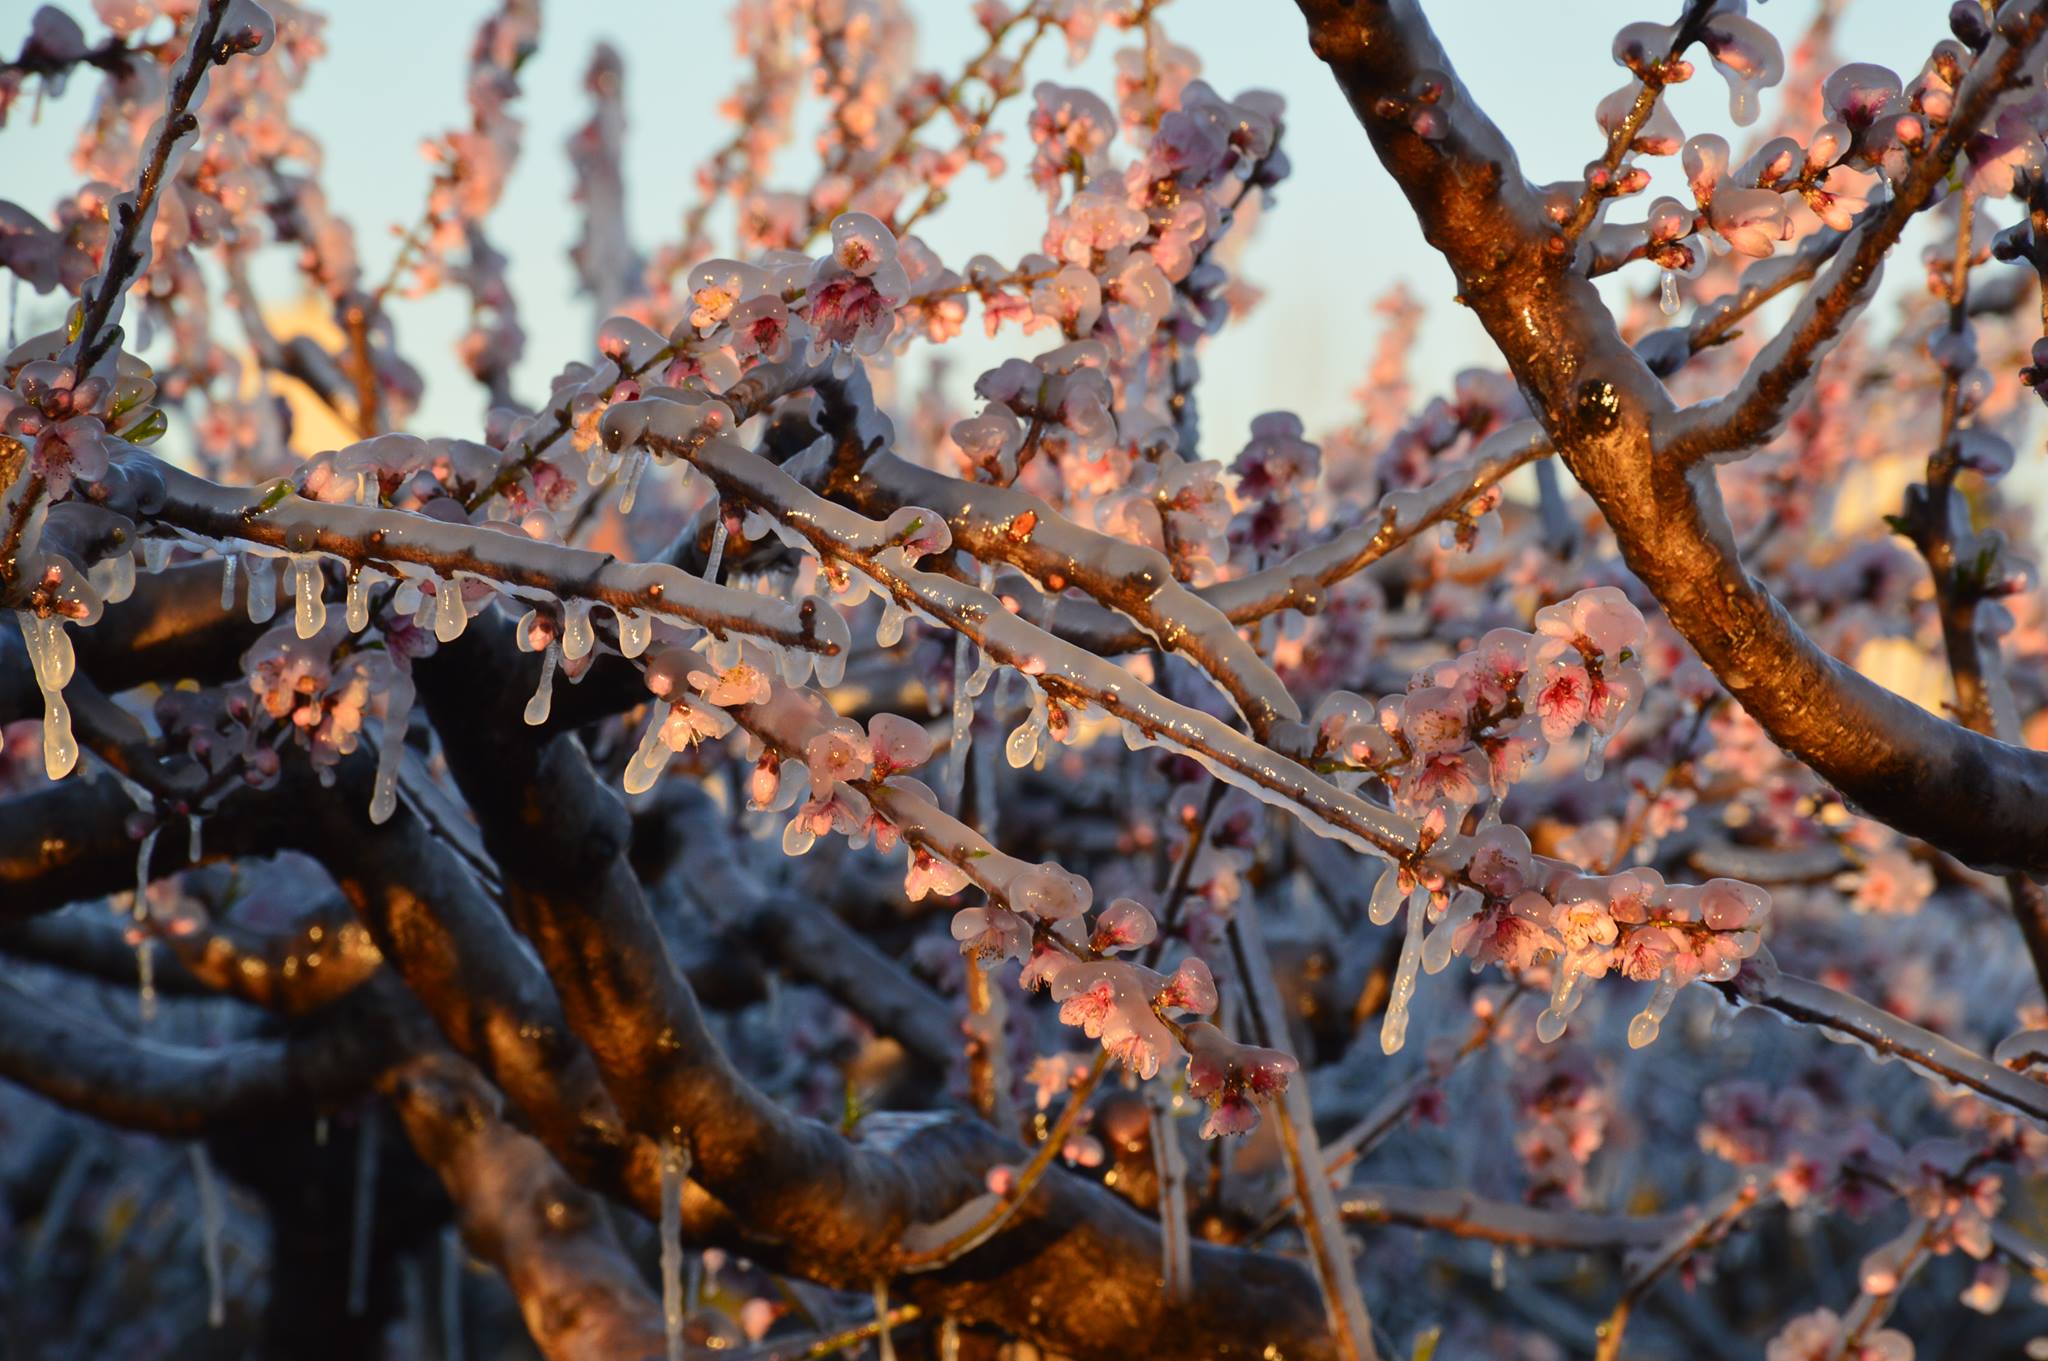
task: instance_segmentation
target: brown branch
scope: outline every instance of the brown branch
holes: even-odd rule
[[[1745,573],[1709,466],[1661,456],[1651,447],[1650,426],[1674,415],[1671,398],[1621,338],[1594,285],[1568,271],[1505,139],[1453,77],[1449,77],[1441,139],[1427,141],[1375,109],[1381,95],[1403,91],[1423,72],[1452,70],[1414,0],[1348,6],[1333,0],[1300,0],[1317,51],[1332,67],[1382,160],[1408,198],[1426,235],[1459,277],[1462,295],[1502,351],[1565,461],[1614,529],[1626,564],[1658,598],[1676,628],[1780,746],[1798,756],[1863,812],[1977,865],[2048,872],[2048,758],[2001,744],[1922,711],[1821,652],[1762,585]],[[1857,254],[1840,255],[1806,307],[1847,296]],[[1999,38],[1980,61],[1984,72],[2006,70],[2014,46]],[[1974,108],[1990,76],[1973,76],[1962,109]],[[2035,8],[2022,16],[2029,36],[2048,24]],[[1884,235],[1874,224],[1866,243]]]

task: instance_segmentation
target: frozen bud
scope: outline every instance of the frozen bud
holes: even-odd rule
[[[870,719],[867,731],[874,764],[874,773],[877,778],[885,778],[893,773],[922,766],[932,755],[932,743],[928,732],[922,725],[893,714],[879,713]]]
[[[1157,923],[1152,914],[1144,905],[1131,898],[1118,898],[1098,915],[1090,943],[1093,948],[1103,953],[1139,948],[1151,943],[1157,936]]]
[[[865,279],[896,258],[896,242],[892,233],[876,217],[860,212],[847,212],[835,218],[831,226],[834,262],[851,274]]]
[[[1184,960],[1159,994],[1158,1002],[1162,1008],[1186,1011],[1201,1015],[1213,1014],[1218,1004],[1218,995],[1211,971],[1205,962],[1198,957],[1191,956]]]
[[[1885,67],[1866,63],[1853,63],[1839,68],[1825,80],[1822,91],[1823,101],[1831,118],[1855,130],[1867,129],[1901,94],[1902,84],[1898,75]]]
[[[1092,890],[1087,881],[1055,864],[1048,862],[1019,871],[1007,885],[1007,895],[1016,908],[1048,921],[1056,921],[1082,916],[1092,902]]]
[[[1701,918],[1707,926],[1718,931],[1730,931],[1755,926],[1769,914],[1771,898],[1765,890],[1743,882],[1715,877],[1702,886],[1699,904]]]
[[[644,665],[644,679],[649,692],[661,698],[671,698],[683,694],[683,686],[696,660],[695,654],[679,644],[663,643],[649,649]]]

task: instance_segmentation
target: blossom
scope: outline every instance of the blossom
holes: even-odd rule
[[[810,774],[813,799],[822,799],[828,795],[836,782],[865,780],[873,773],[874,759],[870,738],[856,727],[835,725],[809,740],[805,747],[805,761]]]
[[[1032,929],[1027,919],[1001,906],[964,909],[953,916],[950,930],[965,956],[987,963],[1013,959],[1021,961],[1029,957],[1032,944]],[[912,895],[913,901],[922,896],[921,892]]]
[[[913,848],[904,883],[906,896],[910,902],[918,902],[928,895],[948,897],[965,889],[970,880],[966,873],[950,863],[936,858],[922,848]]]

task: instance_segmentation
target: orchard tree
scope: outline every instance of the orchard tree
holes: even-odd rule
[[[293,100],[322,54],[322,18],[291,0],[94,0],[89,17],[42,6],[0,76],[0,121],[90,97],[63,202],[0,205],[0,268],[44,334],[10,335],[0,396],[0,1268],[7,1356],[651,1358],[719,1354],[1248,1358],[1754,1356],[1801,1361],[2040,1355],[2048,1250],[2037,1245],[2048,1140],[2048,621],[2026,556],[2027,508],[1999,493],[2048,390],[2048,2],[1960,0],[1909,72],[1844,59],[1832,0],[1797,34],[1738,0],[1695,0],[1613,36],[1621,87],[1591,107],[1583,174],[1538,186],[1411,0],[1299,0],[1310,42],[1499,356],[1497,368],[1411,376],[1420,307],[1391,294],[1354,418],[1315,438],[1285,409],[1228,432],[1200,422],[1206,342],[1257,300],[1236,261],[1290,169],[1283,99],[1212,88],[1162,0],[981,0],[982,49],[946,70],[915,68],[903,0],[741,0],[728,137],[704,163],[674,239],[644,253],[624,226],[625,61],[600,46],[572,142],[577,277],[605,322],[550,344],[544,396],[515,381],[527,336],[490,221],[522,146],[522,67],[544,38],[540,0],[491,8],[468,58],[468,123],[431,140],[432,192],[387,262],[358,254],[358,230],[412,210],[331,198]],[[1040,251],[944,261],[917,230],[1012,159],[1045,201]],[[459,364],[407,351],[409,299],[466,296]],[[434,371],[482,388],[474,427],[409,430]],[[255,284],[293,271],[332,323],[290,335]],[[1729,87],[1727,127],[1681,129],[1666,91],[1716,77]],[[932,354],[973,327],[1004,357],[956,390]],[[1114,88],[1074,88],[1040,66],[1114,44]],[[1926,273],[1879,288],[1884,263],[1916,248]]]

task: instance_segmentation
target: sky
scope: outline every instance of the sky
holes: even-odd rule
[[[1241,260],[1245,276],[1266,293],[1260,307],[1210,345],[1202,401],[1205,453],[1228,458],[1257,413],[1293,409],[1313,431],[1347,420],[1377,334],[1372,302],[1402,283],[1428,308],[1413,375],[1420,395],[1446,390],[1458,369],[1494,361],[1484,334],[1452,300],[1451,276],[1428,249],[1327,72],[1308,50],[1299,13],[1283,0],[1172,0],[1161,13],[1169,35],[1201,56],[1204,76],[1225,96],[1254,86],[1283,93],[1288,105],[1286,144],[1294,168]],[[561,363],[591,356],[591,308],[577,296],[567,252],[578,228],[563,142],[589,111],[580,78],[595,43],[607,38],[623,51],[627,68],[629,213],[635,245],[644,252],[673,239],[694,191],[694,168],[731,130],[715,109],[736,79],[724,6],[715,0],[550,1],[540,51],[523,71],[524,156],[490,225],[509,260],[530,341],[515,390],[536,403]],[[354,222],[370,278],[381,277],[400,229],[418,217],[430,175],[419,143],[467,122],[462,80],[472,35],[490,0],[329,0],[328,55],[295,105],[298,121],[324,144],[329,198]],[[1527,173],[1538,182],[1574,176],[1602,147],[1592,108],[1626,77],[1608,53],[1613,32],[1628,21],[1672,18],[1678,0],[1437,0],[1426,7],[1467,88],[1508,131]],[[978,251],[1012,260],[1037,247],[1045,209],[1019,173],[996,185],[970,170],[922,235],[954,267]],[[0,136],[0,194],[44,215],[75,184],[67,153],[96,81],[81,79],[30,123],[27,100]],[[464,309],[448,296],[393,304],[403,352],[428,375],[430,397],[412,425],[420,434],[477,434],[479,394],[451,357]],[[1836,43],[1846,59],[1876,61],[1910,76],[1945,29],[1946,5],[1929,0],[1852,0]],[[965,0],[908,0],[920,24],[918,64],[956,72],[981,41]],[[1682,127],[1743,138],[1727,117],[1725,86],[1702,62],[1702,74],[1670,96]],[[1086,64],[1069,69],[1060,43],[1043,44],[1028,76],[1110,92],[1110,57],[1123,35],[1105,31]],[[1809,22],[1817,0],[1772,0],[1751,9],[1789,48]],[[995,350],[962,346],[945,381],[960,402]],[[1017,172],[1029,154],[1024,98],[997,120]],[[29,0],[0,0],[0,48],[12,48],[35,6]],[[54,323],[59,305],[24,294],[22,330]],[[812,160],[800,146],[786,153],[775,183],[795,188]],[[86,0],[66,0],[95,33]],[[1654,272],[1642,269],[1632,285],[1654,289]]]

